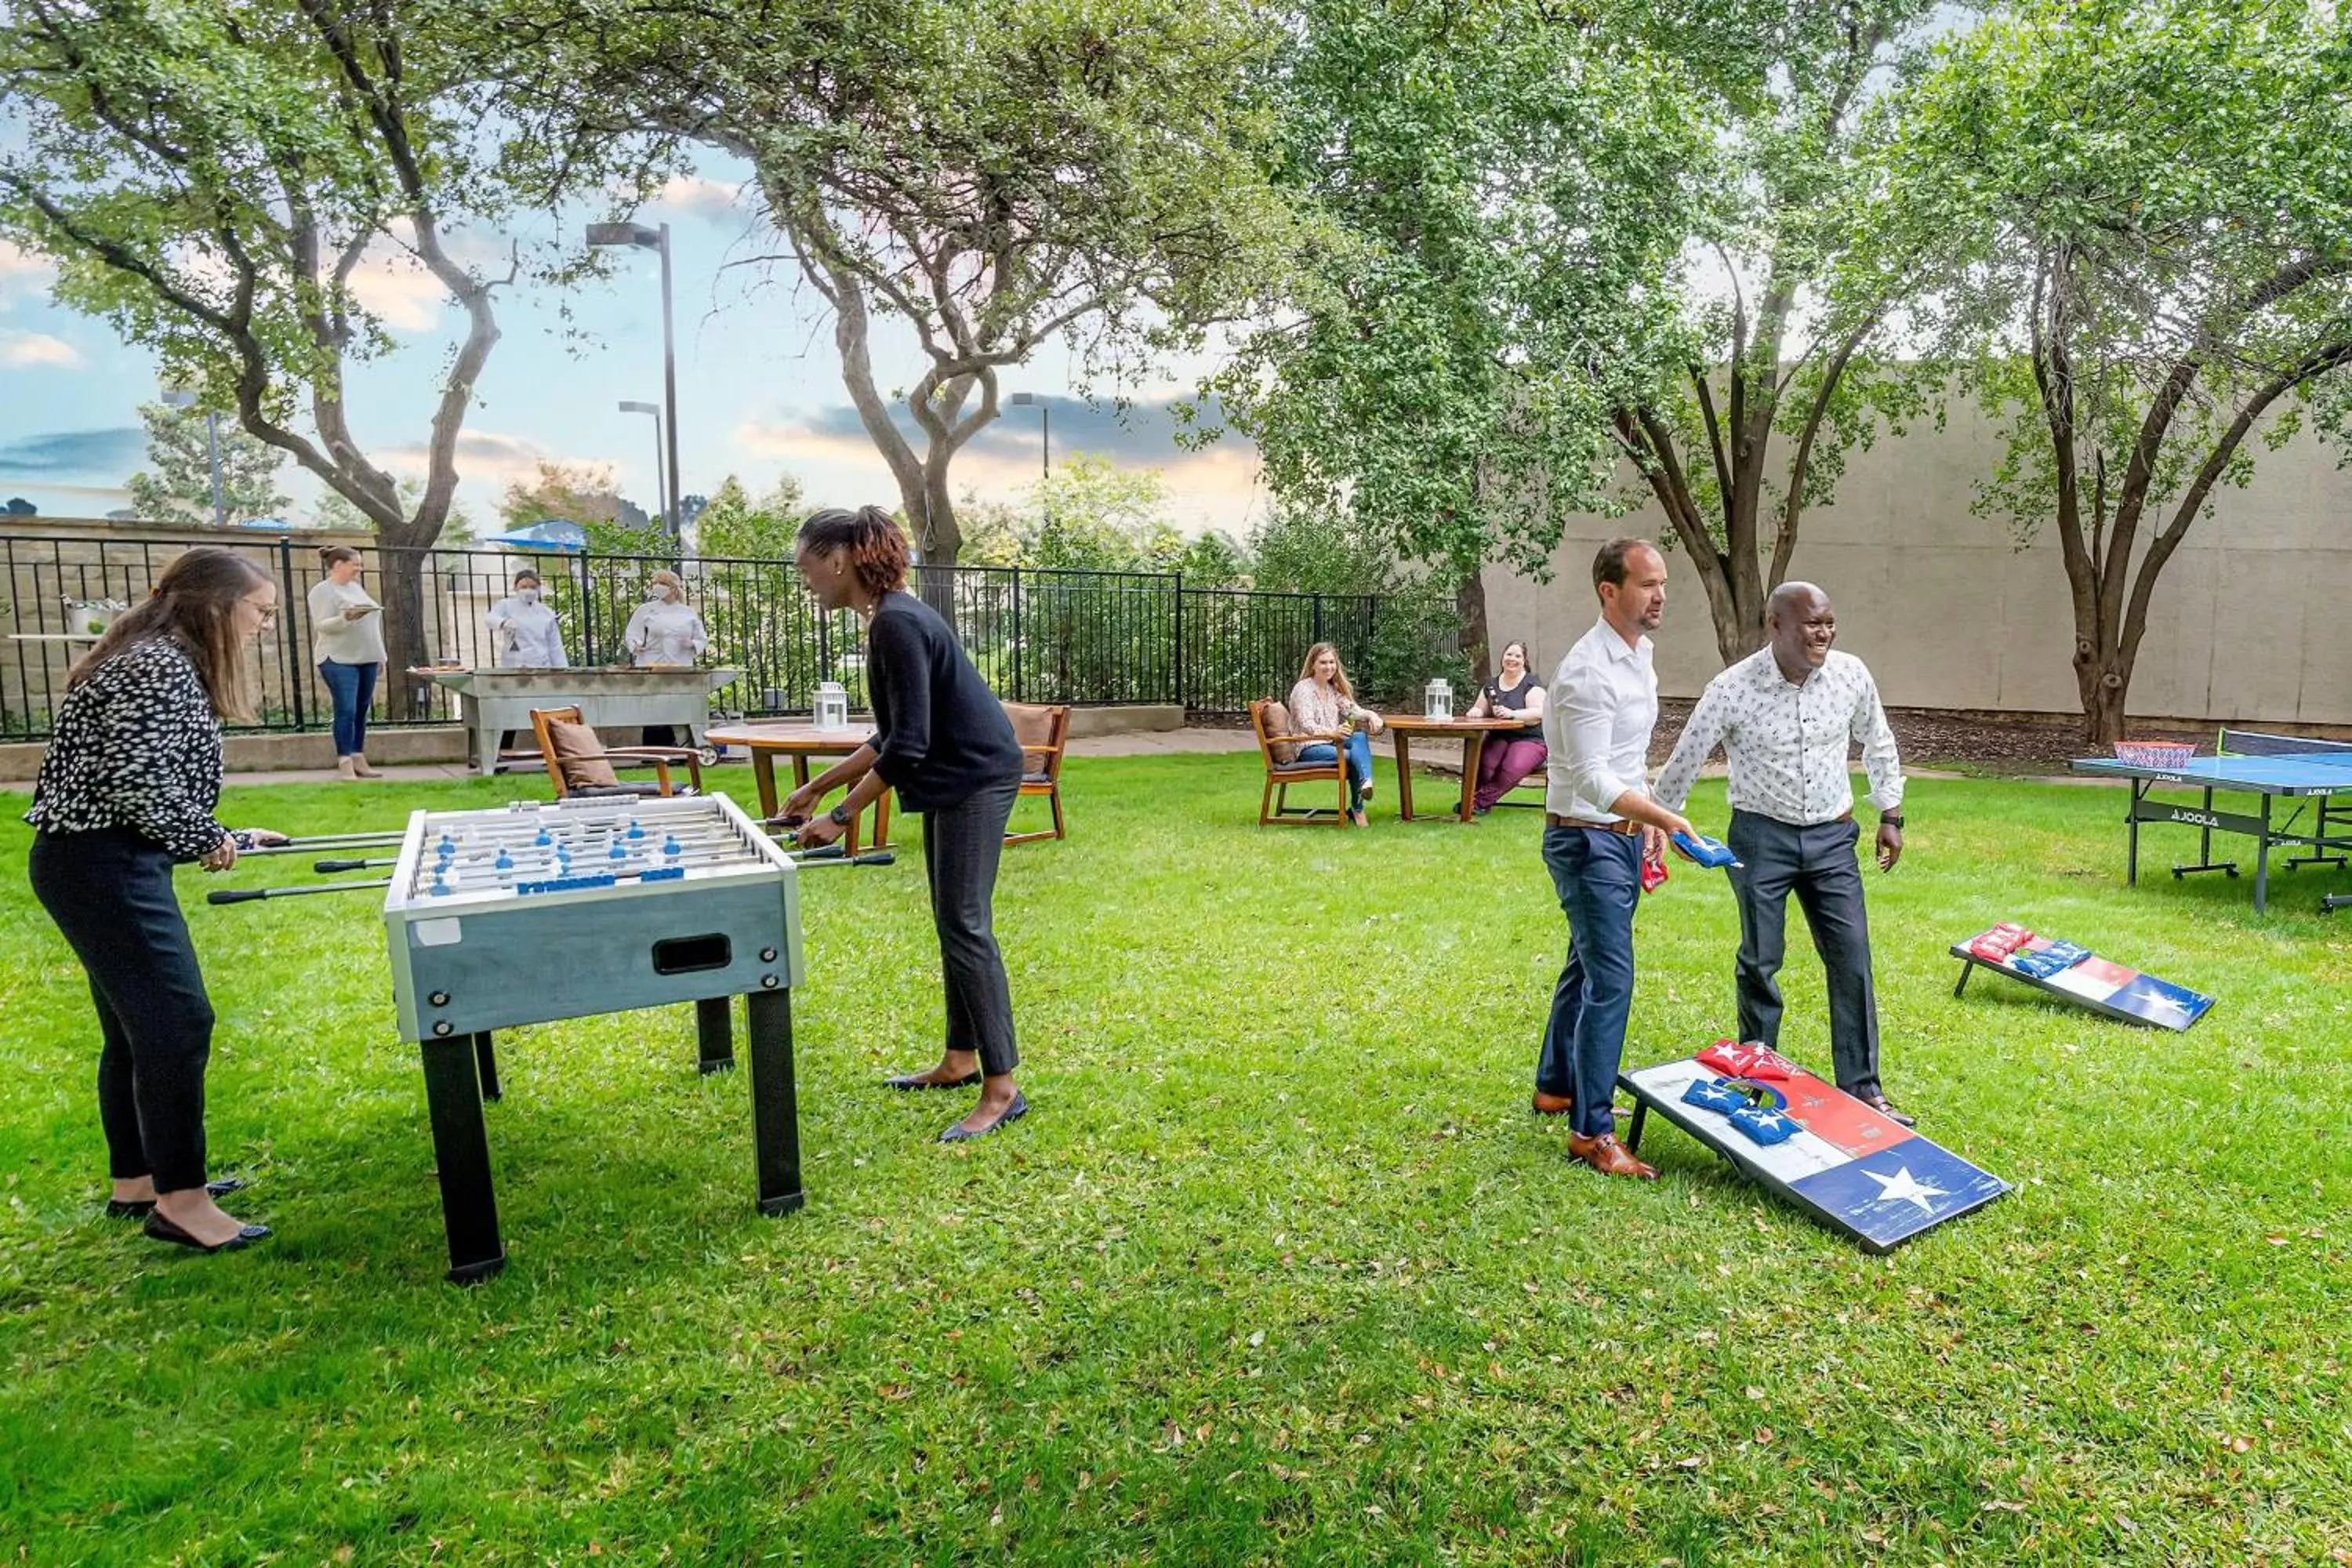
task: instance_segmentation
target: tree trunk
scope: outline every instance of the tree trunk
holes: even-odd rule
[[[961,542],[943,467],[935,476],[927,468],[914,483],[900,482],[900,498],[909,536],[920,563],[914,583],[918,595],[953,627],[956,624],[955,567],[961,553]]]
[[[2083,732],[2086,742],[2095,751],[2104,752],[2125,736],[2128,689],[2135,661],[2133,656],[2113,647],[2101,647],[2095,629],[2078,626],[2078,640],[2074,664],[2080,702],[2084,718]]]
[[[394,721],[411,721],[430,717],[430,689],[406,672],[430,663],[425,637],[427,626],[425,576],[431,548],[441,530],[443,515],[435,515],[428,523],[422,516],[403,521],[399,527],[378,525],[379,584],[383,596],[387,661],[385,700],[388,717]]]
[[[1474,565],[1463,572],[1455,595],[1456,609],[1460,623],[1461,652],[1469,658],[1474,679],[1482,686],[1493,676],[1486,595],[1481,569]]]

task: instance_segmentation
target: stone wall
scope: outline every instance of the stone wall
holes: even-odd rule
[[[1838,608],[1841,647],[1868,661],[1890,706],[2076,715],[2070,592],[2057,545],[2045,532],[2021,550],[2007,521],[1971,514],[1975,486],[1999,461],[1999,440],[1972,404],[1956,403],[1942,431],[1926,421],[1853,457],[1834,504],[1805,514],[1790,575],[1821,584]],[[2259,456],[2250,486],[2221,489],[2213,514],[2196,522],[2159,581],[2129,696],[2136,718],[2327,726],[2352,724],[2352,618],[2343,608],[2352,580],[2352,471],[2338,467],[2336,451],[2306,435]],[[1589,570],[1595,549],[1612,534],[1666,535],[1654,501],[1622,519],[1580,518],[1553,556],[1554,581],[1540,585],[1496,567],[1486,575],[1491,637],[1530,639],[1546,673],[1596,616]],[[1656,647],[1662,692],[1693,697],[1721,666],[1704,595],[1685,558],[1669,549],[1669,608]]]

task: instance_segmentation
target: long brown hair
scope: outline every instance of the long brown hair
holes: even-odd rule
[[[93,648],[70,671],[68,689],[79,686],[101,664],[133,643],[162,636],[177,644],[193,660],[215,718],[250,723],[256,703],[256,684],[235,624],[235,605],[255,589],[274,584],[270,574],[242,554],[215,546],[192,547],[169,563],[158,577],[149,597],[115,621]]]
[[[1335,645],[1328,642],[1318,642],[1312,646],[1307,652],[1300,674],[1301,679],[1313,679],[1315,672],[1315,666],[1324,653],[1330,653],[1338,662],[1339,654]],[[1334,689],[1351,700],[1355,700],[1352,685],[1346,672],[1343,662],[1339,662],[1332,684]]]

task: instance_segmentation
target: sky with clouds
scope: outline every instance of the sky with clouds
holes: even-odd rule
[[[712,159],[697,174],[674,181],[638,221],[671,225],[683,491],[709,493],[731,473],[757,493],[789,471],[814,503],[898,502],[895,491],[844,393],[827,313],[775,252],[774,236],[757,217],[739,169]],[[480,523],[491,523],[503,489],[542,459],[610,464],[625,494],[650,502],[656,491],[653,422],[615,408],[620,400],[662,401],[659,262],[652,251],[615,252],[612,277],[562,295],[520,287],[499,296],[500,331],[459,447],[460,499]],[[51,305],[47,264],[0,241],[0,498],[25,496],[46,515],[99,517],[127,503],[121,485],[144,459],[137,407],[158,395],[153,356],[119,342],[106,323]],[[1000,383],[1049,400],[1055,461],[1085,450],[1125,467],[1161,469],[1179,525],[1245,532],[1265,507],[1253,450],[1231,432],[1200,453],[1179,448],[1168,401],[1187,392],[1200,363],[1170,364],[1159,383],[1129,390],[1127,413],[1087,399],[1070,353],[1055,342]],[[359,370],[350,403],[356,437],[395,474],[421,473],[436,378],[456,343],[462,318],[426,275],[389,245],[360,271],[353,286],[397,340],[397,353]],[[1016,502],[1042,467],[1040,421],[1034,408],[1011,408],[955,459],[955,489]],[[564,214],[513,234],[466,234],[456,241],[461,258],[501,266],[509,241],[579,243],[586,214]],[[877,319],[875,374],[884,388],[911,384],[928,363],[908,331]],[[299,520],[315,507],[318,484],[290,463],[280,477]]]

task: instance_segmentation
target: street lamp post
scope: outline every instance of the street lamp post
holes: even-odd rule
[[[219,447],[217,411],[206,410],[206,416],[210,477],[216,526],[225,528],[226,524],[225,492]],[[196,400],[194,391],[183,387],[166,387],[162,394],[162,401],[168,406],[184,409],[193,405]]]
[[[675,542],[683,530],[678,506],[679,479],[677,388],[675,363],[670,231],[667,223],[656,227],[627,222],[590,224],[586,230],[586,243],[592,247],[628,247],[657,250],[660,259],[668,487],[667,528]]]
[[[653,417],[656,449],[656,507],[661,508],[666,517],[675,519],[677,512],[674,479],[666,486],[663,441],[664,426],[660,405],[647,402],[624,399],[617,405],[620,412],[644,414]]]
[[[1017,392],[1010,395],[1009,405],[1014,406],[1033,406],[1037,409],[1041,421],[1041,436],[1043,446],[1043,475],[1050,480],[1050,405],[1045,400],[1030,392]]]

